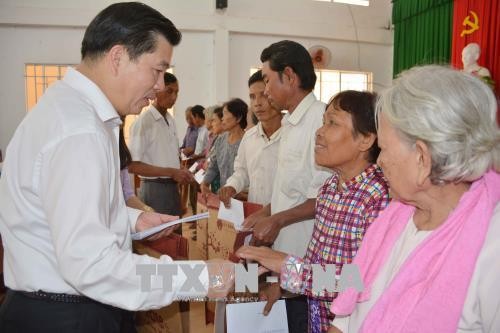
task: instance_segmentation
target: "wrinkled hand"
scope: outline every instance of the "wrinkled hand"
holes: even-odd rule
[[[221,188],[220,189],[218,195],[219,195],[219,199],[223,202],[226,208],[230,208],[230,199],[236,195],[236,190],[231,186],[225,186]]]
[[[259,295],[259,299],[262,301],[267,301],[263,311],[264,316],[267,316],[271,310],[275,302],[280,299],[282,293],[281,292],[280,284],[278,283],[266,283],[266,285],[265,286],[260,288]]]
[[[209,277],[209,287],[207,295],[209,299],[218,299],[226,297],[228,293],[232,291],[234,286],[235,271],[234,270],[234,263],[227,260],[219,259],[214,259],[206,261]]]
[[[327,333],[344,333],[341,330],[334,326],[331,326],[328,331]]]
[[[144,212],[139,215],[137,220],[136,227],[136,232],[140,232],[146,230],[164,223],[170,222],[179,219],[179,216],[174,216],[152,212]],[[180,226],[180,223],[178,225],[165,229],[147,238],[147,240],[154,240],[170,235],[174,230]]]
[[[265,244],[272,244],[277,237],[281,229],[281,226],[272,215],[267,217],[260,218],[253,228],[253,234],[255,239],[259,242]]]
[[[270,249],[270,248],[262,246],[261,247],[247,246],[243,246],[235,253],[239,258],[256,261],[266,268],[274,272],[279,273],[281,272],[281,269],[284,264],[288,254]]]
[[[185,169],[179,169],[175,171],[173,175],[173,178],[177,183],[184,184],[190,183],[194,181],[194,177],[192,173],[189,170]]]

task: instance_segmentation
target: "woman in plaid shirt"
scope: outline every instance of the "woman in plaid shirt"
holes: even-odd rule
[[[280,274],[280,283],[282,288],[294,293],[307,295],[309,303],[309,324],[310,332],[326,332],[330,326],[333,316],[329,309],[330,303],[337,294],[324,290],[320,293],[313,293],[311,264],[335,264],[339,275],[343,264],[350,263],[356,254],[366,230],[377,216],[389,204],[389,189],[381,170],[375,163],[380,150],[377,145],[377,139],[374,116],[375,95],[369,92],[345,91],[336,95],[328,106],[324,116],[323,126],[316,133],[315,159],[317,164],[335,171],[333,176],[327,180],[319,191],[316,201],[315,225],[305,258],[297,257],[263,247],[244,247],[237,252],[241,258],[256,260],[265,267]],[[299,271],[286,269],[296,264],[304,264]]]

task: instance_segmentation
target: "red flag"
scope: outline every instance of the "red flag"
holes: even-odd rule
[[[454,0],[454,6],[453,29],[452,41],[451,64],[457,68],[463,68],[461,57],[462,49],[468,44],[474,42],[480,45],[481,49],[481,53],[478,64],[489,69],[493,80],[495,81],[495,88],[497,99],[500,91],[500,21],[499,17],[500,1],[496,0]]]

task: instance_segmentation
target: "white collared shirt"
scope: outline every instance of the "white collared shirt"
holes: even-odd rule
[[[317,100],[312,92],[301,101],[292,114],[287,114],[283,117],[276,175],[274,182],[271,204],[271,214],[287,210],[304,202],[309,198],[316,198],[319,189],[332,173],[316,165],[314,156],[315,136],[316,130],[322,126],[322,121],[325,108],[325,104]],[[274,243],[273,249],[302,257],[304,256],[313,231],[314,219],[292,224],[282,229]]]
[[[281,136],[281,128],[277,129],[268,139],[264,132],[260,121],[258,125],[251,128],[244,135],[240,144],[234,164],[234,172],[227,182],[225,186],[232,186],[238,193],[249,187],[248,200],[250,202],[266,205],[270,203],[278,158],[279,141]]]
[[[179,149],[179,141],[175,121],[173,117],[166,111],[166,120],[152,104],[148,109],[141,113],[140,115],[131,126],[130,131],[129,144],[129,148],[133,161],[140,161],[154,166],[179,169],[180,168]],[[157,177],[141,177],[142,178],[159,178]]]
[[[209,133],[207,128],[204,126],[202,126],[198,128],[198,134],[195,148],[194,155],[200,155],[205,150],[206,146],[208,143],[208,137]]]
[[[143,310],[168,305],[176,298],[201,293],[182,293],[178,291],[186,278],[181,273],[173,278],[173,292],[165,292],[161,288],[147,292],[141,291],[141,278],[136,272],[137,265],[171,263],[171,257],[163,256],[159,259],[132,254],[131,247],[131,225],[135,226],[140,211],[126,208],[121,187],[118,150],[119,117],[110,102],[99,88],[93,82],[76,70],[69,68],[64,79],[53,84],[46,92],[39,102],[20,124],[8,146],[0,186],[0,231],[5,251],[4,272],[6,286],[14,290],[29,291],[43,290],[49,292],[85,295],[100,302],[131,310]],[[207,287],[208,274],[205,267],[200,279]]]

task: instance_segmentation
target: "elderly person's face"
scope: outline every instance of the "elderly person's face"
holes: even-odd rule
[[[234,127],[239,126],[239,119],[238,119],[227,109],[226,105],[223,109],[222,127],[225,131],[229,131],[234,128]]]
[[[211,129],[212,134],[220,134],[222,131],[223,133],[222,122],[222,121],[215,113],[212,118]]]
[[[377,163],[382,169],[390,187],[390,192],[392,197],[406,202],[411,201],[415,192],[417,186],[416,184],[419,177],[418,158],[417,152],[407,143],[403,141],[400,134],[391,125],[387,120],[382,112],[379,116],[378,144],[381,150],[378,158]]]

